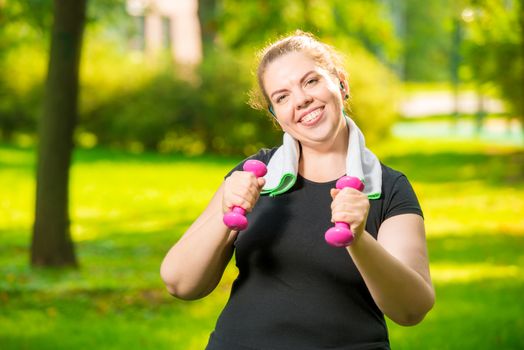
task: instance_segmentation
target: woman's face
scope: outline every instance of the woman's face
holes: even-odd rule
[[[335,77],[323,68],[318,66],[314,60],[306,54],[301,52],[291,52],[276,59],[268,65],[263,76],[263,82],[278,122],[284,131],[288,133],[304,145],[313,147],[334,140],[339,130],[345,126],[342,110],[343,106],[343,98],[346,92],[341,90],[341,80],[347,90],[346,82],[342,78]]]

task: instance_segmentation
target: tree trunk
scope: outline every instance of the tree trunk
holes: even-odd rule
[[[69,172],[73,147],[73,134],[77,118],[79,81],[79,65],[86,11],[86,0],[54,0],[54,20],[52,31],[50,55],[43,110],[38,129],[39,141],[35,218],[31,251],[31,262],[33,266],[76,266],[77,262],[70,234],[70,223],[68,205],[69,189]]]

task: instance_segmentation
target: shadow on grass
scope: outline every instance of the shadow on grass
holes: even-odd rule
[[[109,163],[130,165],[137,164],[149,165],[156,164],[171,164],[184,163],[201,164],[217,166],[222,166],[229,168],[241,161],[244,157],[240,156],[235,157],[231,156],[212,155],[190,156],[179,154],[164,154],[149,152],[133,153],[115,149],[105,148],[82,149],[78,148],[74,151],[73,158],[73,164],[80,164]],[[36,149],[32,148],[24,148],[11,145],[0,144],[0,168],[5,169],[35,172]]]
[[[137,232],[112,232],[105,236],[77,242],[77,250],[81,263],[80,269],[34,269],[29,267],[27,259],[28,247],[21,245],[23,237],[27,238],[27,232],[10,233],[15,237],[2,247],[0,268],[0,349],[202,349],[225,300],[227,291],[221,291],[199,302],[188,302],[175,299],[166,292],[159,275],[159,267],[163,256],[176,239],[172,232],[161,231],[145,233]]]
[[[25,292],[8,295],[9,302],[0,315],[0,343],[3,349],[182,349],[190,349],[195,337],[199,340],[204,339],[211,330],[216,317],[215,304],[202,311],[195,312],[196,304],[178,301],[170,296],[161,289],[134,290],[122,288],[106,290],[71,290],[66,293],[43,292],[33,293]]]
[[[101,233],[78,240],[76,245],[81,265],[80,269],[67,271],[35,270],[28,267],[29,234],[23,228],[0,232],[0,348],[5,349],[71,349],[84,348],[125,349],[201,349],[227,296],[228,290],[217,289],[211,296],[195,303],[175,300],[165,292],[158,271],[162,258],[190,222],[164,221],[173,228],[147,231],[134,228],[128,231],[107,220],[96,220]],[[522,272],[512,276],[502,275],[498,277],[478,275],[473,279],[436,280],[437,300],[435,308],[423,323],[413,328],[391,326],[392,349],[524,349],[524,338],[520,335],[524,325],[523,283]],[[487,186],[496,186],[501,183],[522,184],[524,152],[496,154],[476,153],[462,153],[458,150],[433,153],[411,152],[403,156],[387,157],[383,159],[385,163],[406,173],[411,180],[430,183],[480,181]],[[522,266],[524,255],[524,232],[514,235],[478,232],[467,236],[441,235],[428,238],[430,261],[435,264],[467,269],[469,264],[512,266]],[[214,162],[228,168],[231,164],[230,159],[209,157],[194,158],[157,155],[139,155],[95,149],[77,151],[75,162],[90,164],[97,162],[149,164],[164,164],[176,162]],[[14,151],[6,159],[0,157],[0,167],[34,172],[33,151],[8,148],[7,152]],[[172,215],[168,210],[154,216],[161,217]]]

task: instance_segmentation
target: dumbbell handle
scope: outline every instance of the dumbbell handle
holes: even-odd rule
[[[245,209],[239,206],[233,206],[230,211],[225,214],[223,218],[224,224],[229,228],[233,230],[240,231],[246,229],[248,224],[247,218],[245,217],[246,211]],[[263,162],[256,160],[247,160],[243,166],[243,170],[253,173],[257,178],[262,177],[268,172],[266,166]]]
[[[338,247],[344,247],[350,245],[354,239],[354,235],[350,229],[350,225],[345,222],[336,222],[335,226],[326,231],[325,235],[325,239],[327,243],[333,246]],[[336,187],[337,189],[341,189],[349,187],[362,191],[364,189],[364,185],[361,180],[355,177],[345,176],[337,180]]]

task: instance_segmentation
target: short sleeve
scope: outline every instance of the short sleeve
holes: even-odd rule
[[[388,197],[388,201],[385,206],[384,220],[397,215],[410,213],[417,214],[423,217],[423,213],[417,197],[410,183],[405,175],[401,175],[395,181],[390,194]]]
[[[265,148],[260,149],[256,154],[250,156],[243,160],[238,164],[224,176],[224,179],[230,176],[233,172],[238,171],[242,171],[243,169],[243,164],[248,160],[253,159],[258,160],[262,162],[267,165],[269,161],[278,148],[279,147],[276,147],[271,149]]]

